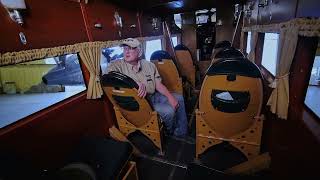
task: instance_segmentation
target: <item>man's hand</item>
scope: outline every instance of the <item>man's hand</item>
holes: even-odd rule
[[[138,92],[138,97],[143,98],[147,95],[146,87],[145,84],[141,83],[138,83],[139,87]]]
[[[179,104],[177,100],[168,90],[161,82],[160,80],[156,80],[156,90],[168,98],[168,100],[169,104],[174,108],[175,111],[179,106]]]
[[[168,99],[168,100],[170,104],[173,108],[175,111],[179,106],[179,104],[177,100],[174,96],[170,96]]]

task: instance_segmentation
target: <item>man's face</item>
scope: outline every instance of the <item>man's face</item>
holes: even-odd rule
[[[140,49],[138,47],[134,48],[133,48],[129,46],[124,46],[123,49],[124,58],[126,62],[131,62],[138,61],[139,57]]]

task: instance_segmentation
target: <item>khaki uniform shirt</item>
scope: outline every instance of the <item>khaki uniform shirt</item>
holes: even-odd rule
[[[138,61],[138,65],[134,66],[128,63],[124,60],[113,61],[107,68],[107,73],[112,71],[116,71],[124,74],[132,78],[135,82],[140,83],[142,83],[146,85],[146,89],[148,94],[154,94],[156,85],[155,81],[156,79],[161,81],[161,78],[157,69],[155,65],[151,62],[144,60],[142,60]]]

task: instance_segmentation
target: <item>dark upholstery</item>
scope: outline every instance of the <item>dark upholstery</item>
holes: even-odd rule
[[[69,164],[62,168],[57,172],[56,173],[55,177],[50,179],[60,180],[96,180],[96,176],[94,171],[93,168],[86,164],[82,163],[76,163],[72,164]],[[50,180],[48,179],[47,179],[45,180]]]
[[[154,52],[153,52],[150,58],[150,60],[158,60],[167,59],[172,60],[172,58],[168,52],[167,51],[159,50]]]
[[[191,55],[192,54],[189,48],[183,45],[184,44],[180,44],[175,47],[174,48],[175,51],[179,50],[183,50],[188,51],[190,55],[193,62],[194,62],[194,61]]]
[[[76,162],[86,163],[92,167],[97,177],[97,180],[113,180],[117,177],[132,153],[132,147],[129,143],[117,141],[110,138],[100,137],[84,137],[76,147],[68,160],[68,164]]]
[[[107,74],[105,74],[101,77],[101,81],[102,85],[107,87],[130,88],[134,88],[138,89],[139,87],[137,83],[131,78],[130,77],[123,74],[119,72],[112,71]]]
[[[134,88],[139,89],[139,87],[138,85],[133,79],[126,75],[119,72],[112,71],[107,74],[104,74],[101,78],[101,82],[102,86],[107,87],[114,87],[115,89],[120,88],[128,88],[132,89]],[[120,107],[129,111],[139,111],[139,102],[136,101],[134,97],[124,96],[116,96],[112,95],[113,98]],[[147,98],[146,97],[147,102],[149,102]]]
[[[257,66],[246,58],[234,58],[232,59],[223,59],[219,60],[210,66],[207,72],[208,77],[209,76],[218,75],[238,75],[257,78],[262,78],[261,72]]]
[[[185,50],[189,51],[189,49],[185,46],[182,44],[180,44],[174,47],[175,50]]]
[[[240,51],[232,47],[231,47],[224,49],[220,51],[216,54],[214,58],[216,59],[223,58],[233,58],[244,57],[243,53]]]

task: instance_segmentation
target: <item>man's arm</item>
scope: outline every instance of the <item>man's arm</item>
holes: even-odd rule
[[[163,95],[167,97],[170,104],[174,109],[177,109],[179,106],[178,101],[176,99],[168,90],[161,82],[162,81],[158,79],[154,80],[156,81],[156,90]]]

